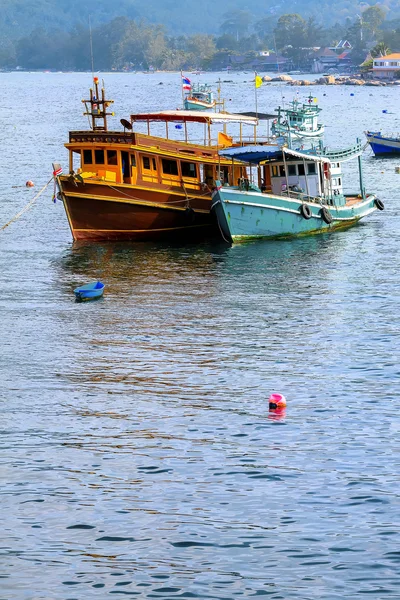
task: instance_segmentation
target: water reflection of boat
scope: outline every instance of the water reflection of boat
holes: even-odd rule
[[[243,161],[256,169],[258,180],[256,184],[248,180],[240,180],[237,186],[218,186],[213,194],[213,207],[221,230],[227,241],[241,241],[251,239],[273,237],[286,237],[324,232],[351,226],[377,209],[383,210],[383,203],[373,194],[367,195],[363,184],[361,162],[362,145],[359,139],[357,144],[347,150],[312,154],[298,151],[285,147],[248,146],[247,148],[231,148],[220,151],[220,155],[231,159]],[[343,176],[340,162],[358,157],[360,185],[360,193],[345,194],[343,190]]]
[[[216,179],[235,181],[242,175],[242,166],[218,156],[218,150],[235,142],[226,132],[226,126],[235,123],[240,127],[239,143],[243,143],[242,126],[248,124],[256,128],[258,121],[256,117],[206,111],[187,111],[181,110],[134,114],[129,121],[122,119],[123,131],[108,131],[107,124],[108,108],[112,101],[106,100],[104,87],[100,92],[96,76],[89,100],[85,101],[86,112],[91,122],[91,131],[70,131],[69,142],[65,145],[69,152],[69,175],[57,175],[57,180],[72,234],[74,240],[174,240],[178,238],[203,238],[216,233],[215,224],[211,216],[211,190]],[[152,123],[162,124],[165,129],[165,136],[152,135],[150,128]],[[195,139],[192,131],[189,142],[188,125],[200,128],[201,139]],[[183,140],[172,139],[171,130],[182,129]],[[146,123],[147,133],[132,130],[137,123]],[[212,136],[212,126],[216,122],[220,130],[215,140]]]
[[[318,116],[322,109],[318,107],[314,99],[311,94],[308,98],[307,103],[301,103],[298,99],[294,99],[286,110],[278,106],[278,115],[272,126],[272,131],[274,135],[279,135],[284,136],[290,140],[320,137],[324,134],[324,125],[318,123]]]

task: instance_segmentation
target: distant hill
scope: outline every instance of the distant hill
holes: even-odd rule
[[[254,23],[268,16],[277,18],[284,13],[294,12],[306,17],[313,15],[326,27],[337,22],[344,22],[347,17],[354,18],[361,10],[374,2],[359,2],[355,0],[275,0],[253,0],[246,3],[241,0],[148,0],[144,2],[137,0],[121,0],[114,2],[107,0],[26,0],[2,0],[0,14],[0,34],[3,38],[18,39],[27,35],[33,30],[40,27],[50,31],[54,29],[70,30],[78,25],[87,27],[89,16],[94,27],[107,22],[118,16],[125,16],[130,19],[145,19],[152,23],[160,23],[164,25],[168,33],[176,35],[199,33],[217,33],[226,13],[237,10],[249,11]],[[396,0],[385,0],[379,5],[388,8],[387,19],[393,19],[400,16],[400,3]]]

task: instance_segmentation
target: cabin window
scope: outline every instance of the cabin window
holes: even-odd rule
[[[296,176],[297,172],[296,169],[296,165],[288,165],[288,175],[291,176]]]
[[[131,154],[131,165],[132,167],[136,167],[136,158],[134,154]]]
[[[285,169],[284,165],[280,165],[279,167],[280,171],[280,177],[285,177]]]
[[[165,174],[177,176],[178,174],[178,168],[177,161],[174,160],[162,159],[162,165],[163,173]]]
[[[92,156],[92,150],[84,150],[83,153],[83,160],[84,164],[91,164],[93,163]]]
[[[143,169],[145,169],[150,170],[151,166],[150,165],[150,158],[146,156],[143,156],[142,159],[143,165]]]
[[[341,178],[338,178],[338,185],[341,186],[342,185]]]
[[[298,175],[300,176],[304,176],[305,174],[304,164],[301,163],[297,165],[298,167]]]
[[[332,181],[332,186],[336,186],[335,187],[337,186],[337,182],[336,178],[333,178]]]
[[[113,150],[107,150],[107,161],[108,165],[117,165],[117,151]]]
[[[99,150],[100,149],[96,150],[95,151],[95,163],[97,164],[104,165],[105,163],[104,151],[103,149]]]
[[[182,176],[184,177],[193,178],[197,178],[197,173],[196,164],[182,161],[181,164]]]
[[[275,165],[273,165],[272,168],[272,177],[278,177],[278,167]]]
[[[312,174],[316,174],[316,167],[315,163],[309,163],[307,166],[307,170],[309,175]]]
[[[157,159],[153,158],[152,159],[153,170],[156,171],[157,167],[156,166],[156,160]]]

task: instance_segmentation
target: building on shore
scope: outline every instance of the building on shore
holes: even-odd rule
[[[393,53],[388,55],[374,58],[373,65],[373,77],[377,79],[394,79],[398,77],[397,74],[400,70],[400,53]]]

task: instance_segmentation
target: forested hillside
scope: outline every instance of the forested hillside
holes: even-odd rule
[[[272,18],[287,13],[298,13],[305,17],[316,16],[321,25],[328,26],[333,22],[344,22],[348,17],[352,19],[370,4],[376,4],[371,0],[367,2],[359,2],[355,0],[268,0],[165,0],[121,0],[114,2],[106,0],[15,0],[0,0],[0,35],[8,39],[20,39],[38,27],[42,27],[51,31],[52,28],[69,31],[77,25],[87,25],[89,16],[94,26],[109,22],[116,17],[124,16],[130,19],[144,19],[150,22],[164,25],[168,33],[180,34],[203,33],[217,33],[227,13],[238,10],[250,13],[253,24],[268,16]],[[400,16],[400,0],[383,0],[379,5],[385,9],[387,19],[393,19]]]
[[[337,0],[335,10],[323,0],[306,3],[302,0],[291,0],[278,12],[277,4],[269,8],[264,0],[254,0],[250,9],[240,5],[239,0],[201,0],[150,0],[140,5],[137,0],[121,0],[117,8],[108,8],[104,0],[86,0],[81,11],[78,0],[57,0],[57,11],[55,7],[56,0],[19,0],[1,0],[4,6],[0,14],[0,69],[12,69],[17,67],[29,70],[86,70],[91,68],[91,44],[96,68],[104,70],[176,70],[189,68],[214,70],[237,64],[246,64],[257,56],[280,52],[293,66],[306,68],[310,48],[328,47],[345,39],[352,45],[351,61],[356,65],[362,63],[371,47],[382,42],[382,48],[400,50],[400,19],[379,4],[357,8],[353,0]],[[291,5],[302,6],[295,12],[287,12]],[[310,15],[310,11],[320,6],[319,15]],[[257,15],[255,9],[262,3],[264,8]],[[178,10],[178,5],[186,5],[186,10]],[[396,1],[396,7],[400,11],[400,2]],[[361,11],[351,13],[349,9]]]

